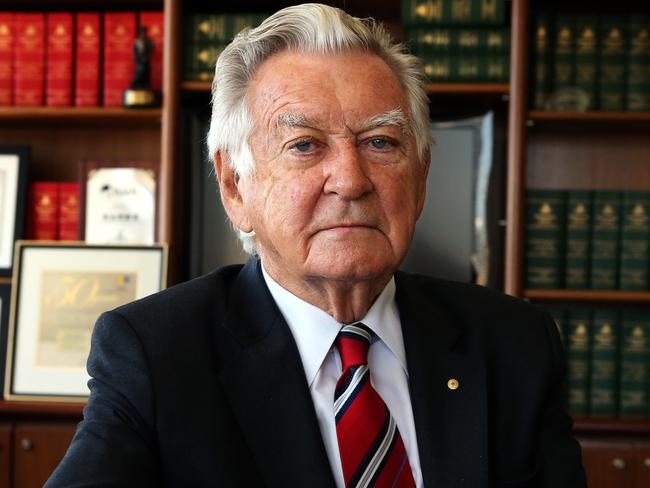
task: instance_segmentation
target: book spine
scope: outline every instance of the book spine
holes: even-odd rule
[[[650,193],[646,192],[625,191],[623,195],[622,228],[621,233],[619,290],[647,290],[649,286],[648,267],[650,263],[650,223],[649,219],[650,211]]]
[[[644,417],[647,413],[650,406],[649,400],[648,383],[650,379],[650,322],[647,314],[629,310],[623,311],[622,326],[621,351],[620,386],[620,417]]]
[[[627,74],[627,85],[626,108],[630,111],[646,111],[650,110],[650,17],[642,14],[636,14],[630,17],[628,27],[629,41],[626,60]]]
[[[597,68],[596,64],[597,58],[597,15],[578,15],[576,23],[576,37],[574,45],[575,53],[574,59],[575,65],[574,71],[575,81],[575,85],[582,90],[587,97],[586,110],[593,110],[596,105],[596,78]]]
[[[46,18],[47,26],[46,73],[46,106],[70,106],[72,102],[73,45],[73,34],[74,26],[72,13],[48,13]]]
[[[155,12],[140,12],[139,24],[147,28],[147,35],[151,40],[154,46],[151,58],[151,86],[154,91],[162,91],[163,57],[164,35],[164,14],[160,11]]]
[[[567,14],[561,14],[556,17],[555,30],[554,64],[553,69],[553,89],[557,90],[563,87],[572,86],[575,82],[575,64],[574,60],[575,28],[576,23],[575,16]]]
[[[443,12],[447,13],[446,21],[451,24],[455,24],[466,25],[471,23],[476,20],[477,14],[475,7],[477,2],[470,0],[446,0],[447,8],[443,8]]]
[[[564,253],[562,247],[565,229],[564,221],[565,215],[566,193],[561,191],[529,190],[526,199],[526,259],[525,282],[527,288],[561,288]]]
[[[593,198],[593,218],[592,241],[590,261],[590,288],[598,290],[617,290],[619,244],[621,203],[621,193],[616,191],[595,191]]]
[[[448,0],[402,0],[402,17],[403,23],[407,25],[412,24],[427,24],[442,23],[445,19],[443,8],[448,7]]]
[[[534,74],[531,79],[533,80],[532,94],[533,98],[533,107],[537,109],[544,109],[546,105],[546,101],[551,89],[551,42],[550,19],[548,14],[542,13],[535,17],[534,46]]]
[[[41,13],[15,13],[15,33],[16,31],[14,58],[14,95],[15,105],[22,106],[41,106],[44,102],[45,58],[45,15]]]
[[[590,231],[592,224],[591,214],[592,208],[590,191],[580,190],[572,190],[568,192],[566,234],[565,288],[570,289],[588,289]]]
[[[31,239],[42,240],[57,240],[58,211],[58,202],[59,198],[58,189],[58,183],[54,182],[35,182],[30,185],[29,224],[29,235]]]
[[[79,235],[79,214],[80,210],[79,203],[79,196],[80,184],[76,182],[60,183],[59,186],[58,239],[68,241],[77,240]]]
[[[76,31],[75,54],[76,58],[75,81],[75,106],[99,106],[100,74],[101,18],[99,13],[76,13]]]
[[[7,106],[13,104],[13,75],[14,69],[13,65],[14,47],[14,14],[9,12],[0,12],[0,106]]]
[[[618,314],[617,310],[607,309],[595,310],[592,319],[590,384],[590,396],[589,411],[591,416],[611,417],[617,415],[618,401],[618,384],[619,327]]]
[[[622,110],[626,107],[625,98],[625,81],[626,47],[627,38],[626,33],[626,22],[625,17],[610,15],[601,18],[599,30],[599,63],[598,85],[599,99],[597,108],[610,111]]]
[[[569,412],[575,416],[585,416],[588,412],[589,384],[589,371],[590,341],[589,335],[590,327],[590,311],[582,309],[573,309],[568,312],[566,340],[568,402]]]
[[[475,0],[478,4],[477,8],[474,9],[478,12],[478,16],[476,22],[480,24],[491,25],[499,25],[505,23],[505,2],[502,0]]]
[[[103,91],[103,106],[122,106],[124,90],[128,90],[134,71],[132,47],[136,34],[136,14],[131,12],[108,12],[104,16]]]

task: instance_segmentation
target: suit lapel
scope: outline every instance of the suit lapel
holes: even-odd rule
[[[262,474],[269,486],[291,486],[334,487],[334,482],[298,350],[290,330],[278,310],[263,280],[259,260],[250,260],[240,273],[232,293],[229,308],[223,325],[235,338],[238,346],[233,346],[219,377],[234,412]]]
[[[488,475],[487,444],[487,404],[484,360],[477,334],[466,334],[464,324],[435,303],[435,292],[425,293],[421,284],[415,283],[418,278],[398,273],[396,277],[398,305],[402,324],[409,374],[409,382],[421,465],[425,487],[452,487],[459,486],[476,487],[487,486]],[[458,381],[458,388],[453,389],[454,385],[448,381],[454,379]]]

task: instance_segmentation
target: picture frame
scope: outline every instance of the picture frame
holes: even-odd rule
[[[105,161],[83,160],[80,165],[80,238],[90,244],[119,244],[152,245],[158,238],[157,216],[159,212],[160,174],[158,161]]]
[[[0,277],[7,277],[12,275],[14,244],[17,239],[23,238],[26,201],[26,171],[30,153],[30,146],[18,145],[0,145]]]
[[[166,285],[168,249],[166,245],[138,246],[93,245],[71,242],[18,241],[16,247],[16,263],[10,310],[4,393],[5,400],[84,403],[88,396],[86,362],[90,347],[90,339],[96,319],[102,312],[162,290]]]

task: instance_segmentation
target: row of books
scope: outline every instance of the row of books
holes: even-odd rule
[[[146,28],[146,33],[153,45],[153,52],[150,58],[152,89],[160,91],[162,87],[163,59],[163,13],[159,11],[145,12],[81,12],[77,13],[65,12],[0,12],[0,105],[33,106],[121,106],[123,102],[123,92],[129,88],[134,72],[133,45],[139,26]]]
[[[650,192],[602,190],[528,190],[526,198],[525,287],[530,288],[616,290],[650,290]]]
[[[231,42],[235,35],[244,29],[258,26],[267,16],[267,14],[212,14],[196,13],[185,16],[185,51],[184,78],[188,80],[211,81],[214,76],[214,70],[217,59],[227,44]]]
[[[532,104],[536,109],[571,110],[650,111],[650,18],[647,14],[635,13],[625,15],[567,14],[559,13],[555,16],[543,12],[535,17],[533,52]]]
[[[402,0],[402,23],[408,25],[503,25],[505,21],[505,0]]]
[[[563,340],[567,363],[567,394],[569,411],[576,416],[609,417],[650,417],[650,309],[595,309],[570,308],[552,310]]]
[[[508,81],[509,75],[510,31],[505,27],[497,27],[487,28],[475,27],[469,28],[435,27],[423,28],[417,27],[408,29],[407,37],[410,49],[412,53],[420,57],[423,61],[426,74],[433,81],[445,82],[458,81],[476,81],[497,82]]]
[[[77,240],[79,235],[80,198],[79,194],[80,186],[78,182],[60,182],[38,181],[30,184],[28,189],[29,199],[27,215],[27,238],[39,240]]]

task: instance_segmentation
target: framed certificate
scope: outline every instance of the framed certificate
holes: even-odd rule
[[[23,237],[23,229],[26,195],[26,168],[29,152],[29,146],[4,146],[0,147],[0,276],[10,276],[12,272],[14,241]]]
[[[82,205],[82,224],[84,240],[90,244],[128,244],[151,245],[156,241],[156,224],[158,185],[158,163],[150,162],[129,162],[83,161],[82,166],[81,197]]]
[[[84,402],[88,395],[86,362],[90,348],[90,340],[95,321],[102,312],[161,290],[166,284],[167,247],[163,245],[147,246],[122,246],[88,245],[73,243],[50,243],[39,241],[19,241],[17,245],[17,263],[11,308],[5,381],[5,399],[12,400]]]

